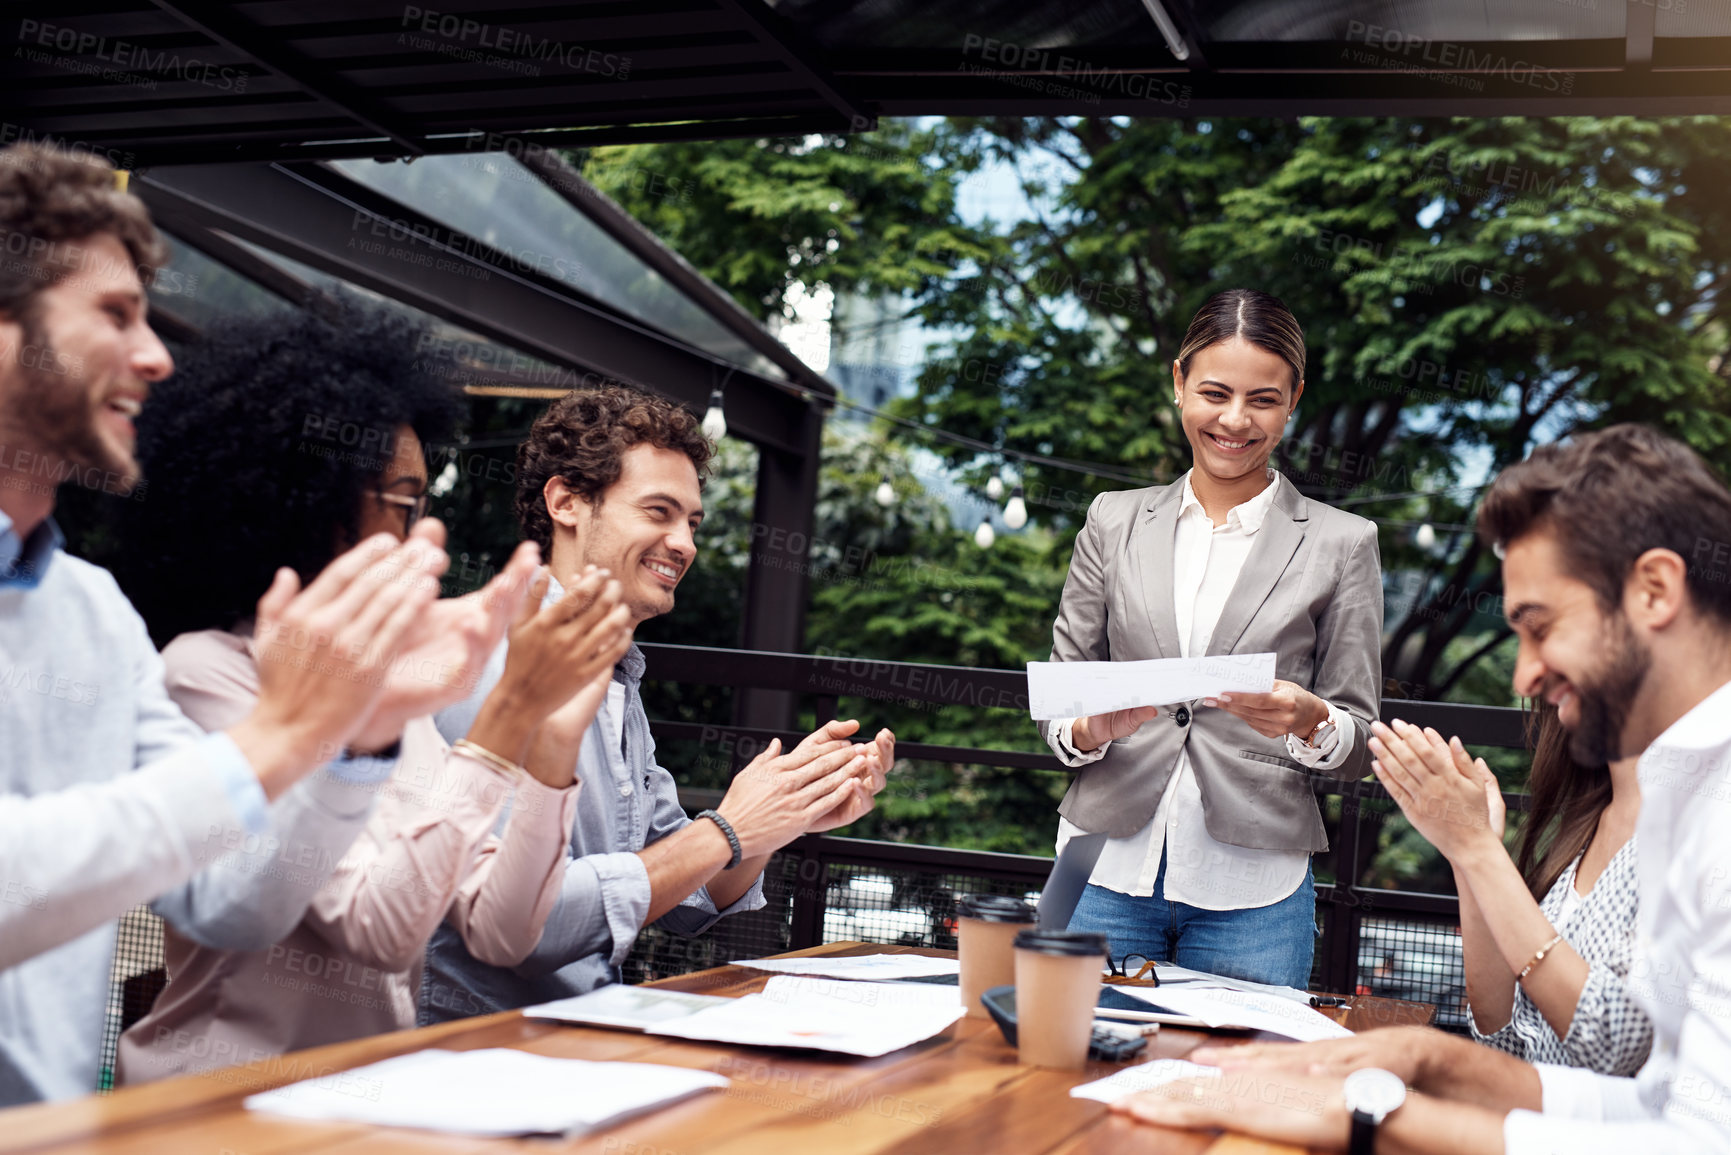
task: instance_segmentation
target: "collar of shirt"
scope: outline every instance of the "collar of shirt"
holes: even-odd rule
[[[1269,484],[1254,497],[1232,508],[1229,512],[1223,528],[1240,530],[1248,535],[1257,532],[1273,502],[1277,489],[1277,480],[1274,472],[1270,469],[1267,473]],[[1191,483],[1191,470],[1184,475],[1181,504],[1178,516],[1183,519],[1193,509],[1206,519],[1207,513],[1194,493]]]
[[[9,587],[36,588],[43,577],[54,553],[63,547],[65,538],[52,518],[45,519],[26,539],[20,539],[9,516],[0,511],[0,588]]]

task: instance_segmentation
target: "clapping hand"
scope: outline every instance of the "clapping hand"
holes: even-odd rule
[[[1415,829],[1451,861],[1479,839],[1492,838],[1500,844],[1505,821],[1505,809],[1497,780],[1483,760],[1470,757],[1457,737],[1446,742],[1435,729],[1421,728],[1396,719],[1392,726],[1373,722],[1370,743],[1373,770]]]
[[[895,735],[886,728],[879,731],[872,743],[864,746],[865,764],[852,793],[808,826],[808,832],[824,832],[846,826],[862,818],[874,808],[876,795],[882,791],[887,781],[887,774],[895,760]],[[806,742],[848,737],[858,730],[858,723],[855,719],[828,723],[807,738]]]
[[[435,601],[418,614],[410,626],[397,657],[388,668],[380,697],[352,744],[358,750],[376,750],[394,743],[408,720],[429,715],[472,694],[488,660],[523,601],[539,560],[538,547],[527,542],[520,544],[503,569],[484,588],[461,597]],[[415,535],[428,535],[443,543],[443,525],[429,519],[416,524]]]
[[[606,571],[590,565],[557,601],[542,607],[550,578],[544,571],[536,576],[511,628],[504,673],[483,704],[468,734],[469,740],[515,762],[519,757],[530,774],[556,790],[573,785],[578,746],[604,698],[614,665],[630,646],[632,632],[629,610],[621,601],[621,584]]]
[[[632,632],[629,608],[621,602],[621,584],[606,570],[589,565],[557,602],[541,606],[550,578],[545,572],[537,576],[511,629],[504,673],[494,693],[502,693],[537,725],[605,671],[610,671],[630,646]]]
[[[594,721],[613,679],[613,667],[610,663],[589,682],[577,690],[566,703],[548,715],[536,732],[524,764],[529,773],[546,785],[560,790],[577,782],[576,767],[583,737]]]
[[[773,852],[812,828],[819,820],[845,804],[861,788],[858,780],[868,773],[866,749],[831,732],[851,733],[858,723],[828,723],[791,750],[784,753],[779,739],[775,739],[735,776],[717,810],[734,828],[746,859]]]
[[[310,769],[355,739],[377,706],[391,670],[414,623],[437,595],[439,577],[448,561],[443,549],[443,527],[434,520],[400,543],[381,533],[335,559],[304,590],[293,570],[282,568],[258,604],[254,642],[261,691],[252,714],[227,731],[259,776],[268,797],[275,797]]]

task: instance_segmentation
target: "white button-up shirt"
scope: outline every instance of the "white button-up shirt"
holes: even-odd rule
[[[1212,911],[1269,906],[1295,893],[1310,863],[1308,852],[1249,849],[1216,841],[1206,830],[1201,794],[1185,748],[1150,821],[1138,832],[1106,842],[1090,880],[1093,884],[1133,896],[1152,897],[1163,853],[1166,858],[1165,899]],[[1189,473],[1185,474],[1174,542],[1174,609],[1182,656],[1205,655],[1220,615],[1278,490],[1271,472],[1269,485],[1253,498],[1231,509],[1223,525],[1215,526],[1192,490]],[[1339,739],[1351,724],[1345,712],[1329,703],[1332,730],[1316,748],[1288,734],[1287,749],[1298,762],[1317,769],[1330,769],[1344,761],[1350,747]],[[1075,750],[1070,737],[1075,718],[1053,728],[1051,747],[1066,764],[1080,767],[1103,757],[1111,742],[1084,753]],[[1060,817],[1058,851],[1081,829]]]
[[[1674,723],[1641,756],[1638,773],[1640,785],[1637,934],[1627,987],[1654,1024],[1650,1059],[1634,1078],[1616,1078],[1583,1069],[1538,1065],[1543,1091],[1543,1114],[1517,1109],[1504,1120],[1505,1150],[1511,1155],[1620,1155],[1632,1151],[1678,1155],[1731,1152],[1731,838],[1731,686],[1728,682]]]

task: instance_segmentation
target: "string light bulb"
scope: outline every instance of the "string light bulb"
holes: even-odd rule
[[[1028,514],[1023,494],[1025,490],[1019,482],[1012,491],[1012,495],[1003,512],[1003,522],[1010,530],[1018,530],[1027,524]]]
[[[1414,536],[1414,541],[1418,548],[1428,552],[1436,547],[1437,539],[1436,531],[1430,523],[1426,522],[1418,527]]]
[[[712,440],[719,440],[726,436],[727,426],[723,405],[723,394],[720,387],[712,390],[708,408],[701,421],[700,428],[704,436]]]
[[[1003,496],[1004,484],[1000,476],[994,475],[989,478],[985,486],[986,497],[994,503]]]
[[[891,480],[886,472],[875,491],[874,498],[881,507],[888,508],[896,504],[896,495]]]
[[[974,533],[974,539],[977,546],[982,549],[990,549],[995,541],[995,534],[989,518],[984,518]]]

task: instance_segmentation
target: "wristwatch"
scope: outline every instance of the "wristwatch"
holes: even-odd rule
[[[1346,1076],[1343,1088],[1345,1103],[1351,1115],[1351,1124],[1348,1155],[1374,1155],[1376,1130],[1384,1120],[1404,1103],[1408,1092],[1403,1080],[1392,1072],[1377,1068],[1363,1068]]]
[[[1334,730],[1333,715],[1331,711],[1310,733],[1303,741],[1312,748],[1317,748],[1321,746],[1323,738]]]

